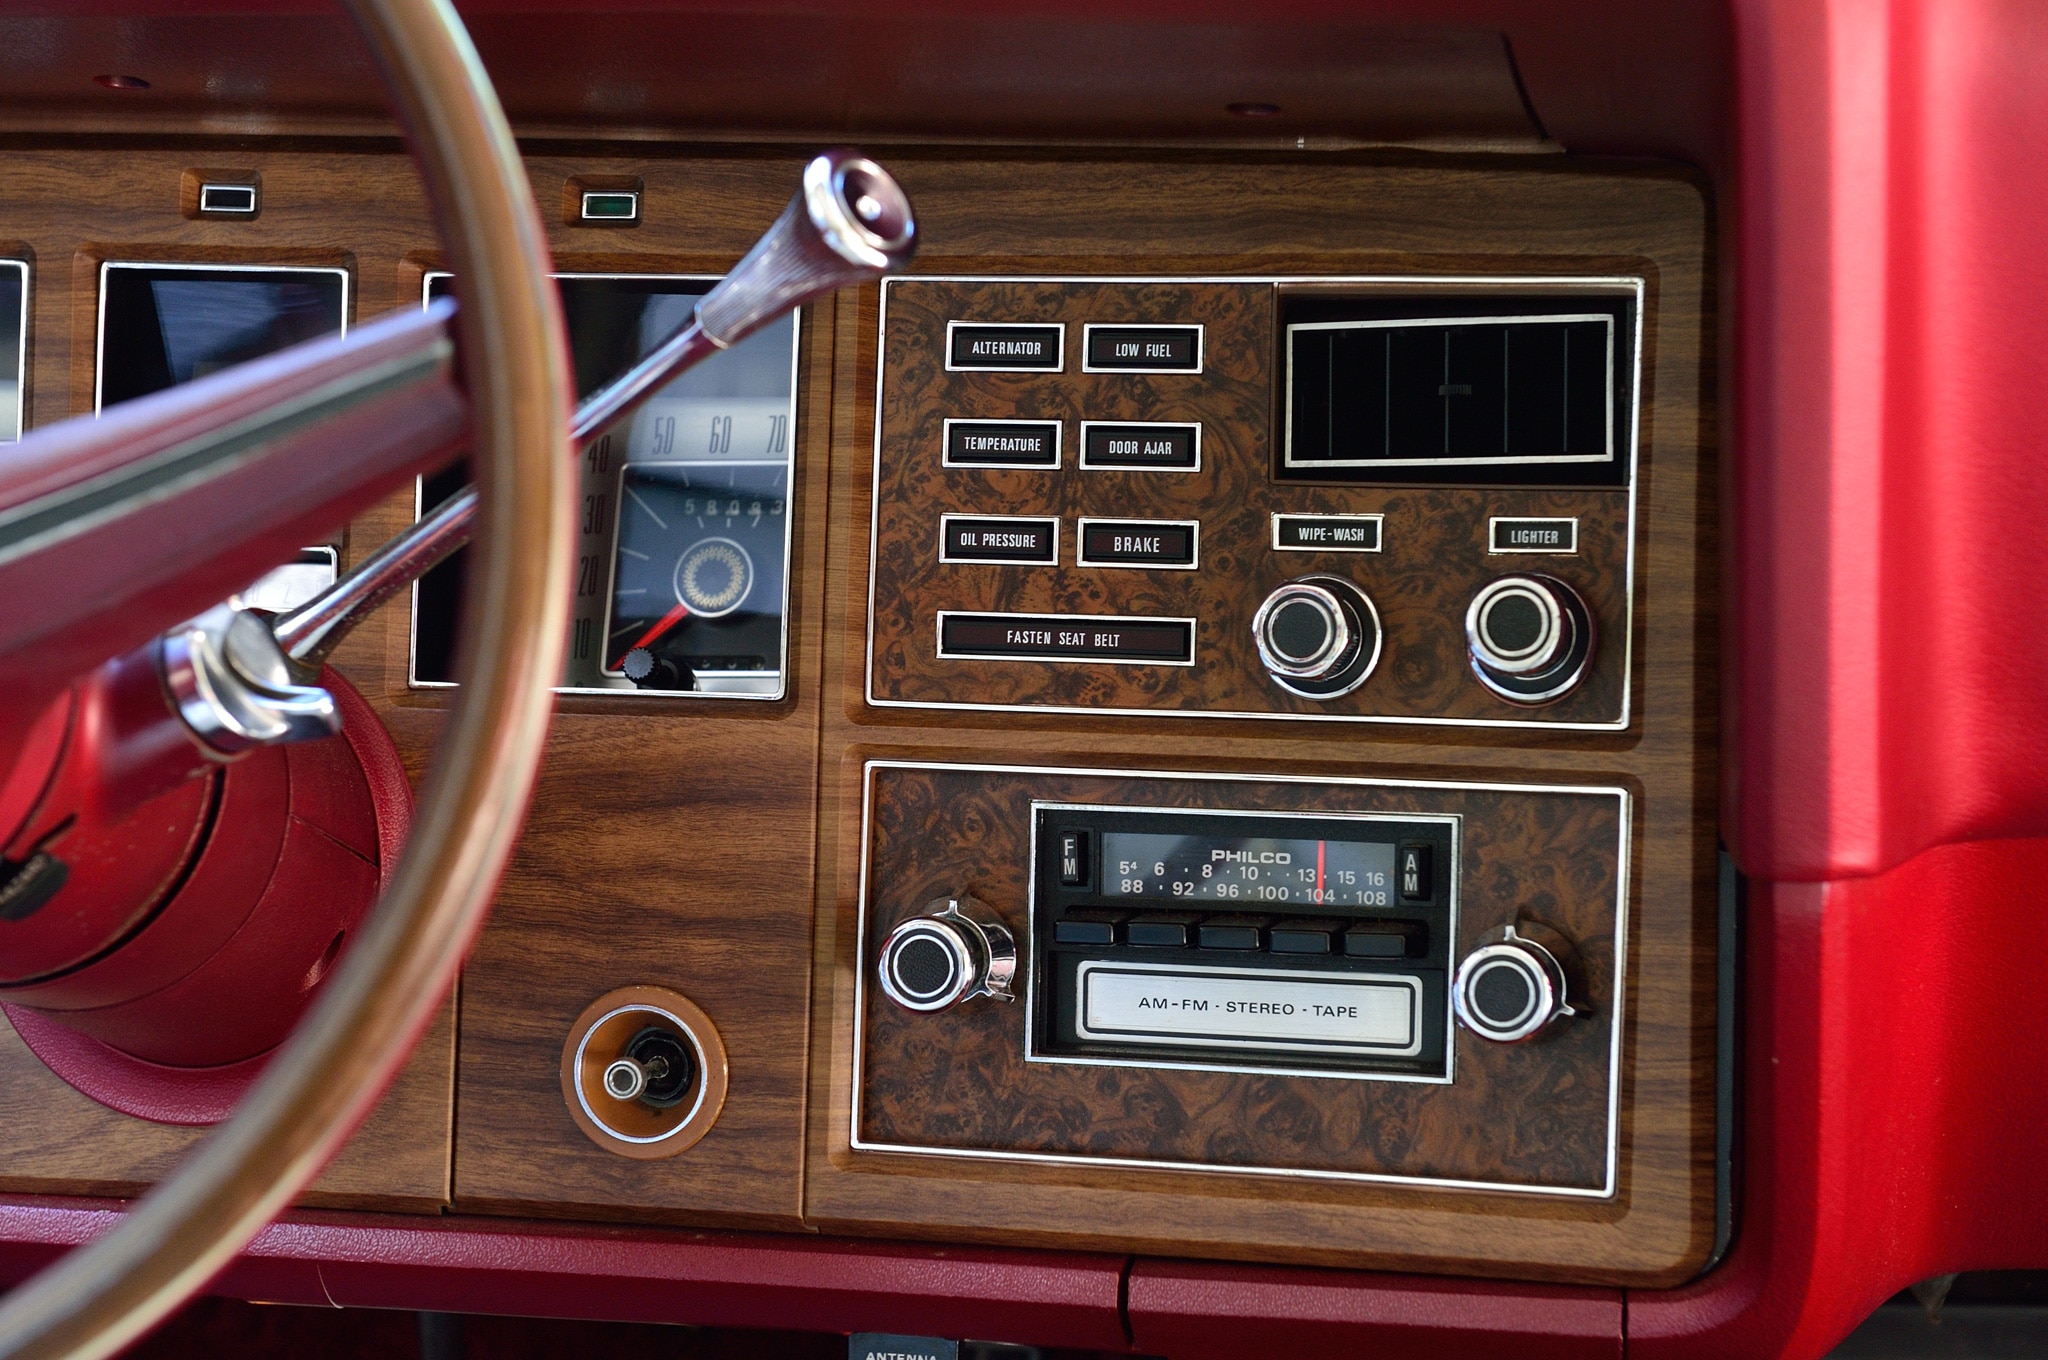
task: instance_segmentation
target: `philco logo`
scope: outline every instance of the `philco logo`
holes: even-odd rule
[[[1216,849],[1211,852],[1212,861],[1239,863],[1270,864],[1290,864],[1292,858],[1291,853],[1267,851],[1261,852]]]

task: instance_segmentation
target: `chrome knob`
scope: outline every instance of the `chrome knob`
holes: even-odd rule
[[[1515,703],[1534,705],[1557,701],[1579,685],[1589,667],[1597,636],[1592,614],[1577,591],[1566,582],[1546,575],[1520,574],[1497,578],[1475,594],[1466,613],[1465,628],[1472,669],[1479,680],[1496,694]]]
[[[1566,976],[1556,950],[1511,926],[1506,927],[1498,940],[1475,949],[1460,963],[1453,981],[1453,1008],[1460,1023],[1480,1037],[1503,1044],[1528,1039],[1555,1021],[1578,1014],[1569,1003]]]
[[[995,914],[971,897],[940,899],[928,905],[925,914],[899,923],[884,939],[878,961],[880,984],[888,998],[907,1009],[920,1012],[938,1011],[979,995],[1009,1001],[1017,962],[1015,939]]]
[[[1335,576],[1309,576],[1279,586],[1267,597],[1253,616],[1252,629],[1258,655],[1276,684],[1296,694],[1315,699],[1332,699],[1356,689],[1371,673],[1378,660],[1382,640],[1378,615],[1369,598],[1352,582]]]

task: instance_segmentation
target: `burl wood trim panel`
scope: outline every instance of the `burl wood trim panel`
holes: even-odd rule
[[[837,650],[824,714],[813,1074],[805,1187],[806,1219],[822,1230],[1610,1285],[1665,1286],[1696,1275],[1714,1248],[1715,679],[1713,407],[1709,206],[1697,181],[1680,172],[1561,158],[1456,165],[1346,158],[1057,157],[1021,153],[987,161],[940,155],[892,162],[929,232],[918,268],[926,276],[1566,275],[1645,278],[1631,721],[1625,732],[1430,727],[1360,723],[886,707],[868,703],[866,626],[880,328],[879,289],[841,302],[836,343],[829,644]],[[1607,1199],[859,1150],[853,1147],[855,986],[860,970],[861,808],[869,760],[1622,787],[1632,795],[1631,880],[1616,1194]]]
[[[1026,1061],[1025,1006],[978,999],[938,1013],[914,1013],[887,1001],[870,966],[863,967],[860,1142],[874,1144],[1340,1174],[1403,1177],[1598,1194],[1608,1189],[1616,920],[1625,808],[1614,791],[1578,793],[1203,780],[1198,776],[1140,777],[884,767],[871,770],[864,964],[890,929],[940,898],[968,892],[997,912],[1023,947],[1029,939],[1032,801],[1146,807],[1291,812],[1377,812],[1455,815],[1463,827],[1459,927],[1452,958],[1462,957],[1486,934],[1526,916],[1562,931],[1578,948],[1572,997],[1589,1011],[1523,1044],[1489,1044],[1454,1026],[1454,1080],[1449,1084],[1193,1071],[1126,1061],[1115,1068]],[[1257,967],[1257,956],[1218,954],[1211,962]],[[1019,994],[1037,959],[1020,959]]]
[[[1275,404],[1276,294],[1270,283],[911,280],[886,284],[877,444],[870,697],[879,703],[1440,719],[1477,723],[1621,724],[1628,662],[1628,493],[1624,490],[1385,488],[1279,482],[1271,474],[1278,442]],[[1468,667],[1462,622],[1467,604],[1488,580],[1530,569],[1557,575],[1581,591],[1596,619],[1600,642],[1584,683],[1560,702],[1532,709],[1490,693]],[[1281,583],[1317,571],[1354,580],[1373,601],[1385,632],[1381,663],[1358,690],[1322,703],[1282,690],[1260,665],[1249,625],[1262,599]],[[936,647],[938,610],[1197,619],[1194,666],[941,659]],[[940,514],[1057,515],[1062,521],[1062,560],[1056,567],[939,562]],[[1079,518],[1200,521],[1201,561],[1196,571],[1075,566]],[[1206,361],[1200,374],[1081,372],[1084,327],[1089,323],[1203,325]],[[1059,323],[1067,333],[1065,372],[1025,373],[948,370],[948,321]],[[1083,469],[1081,421],[1198,423],[1202,429],[1198,471]],[[1056,470],[943,467],[945,420],[1060,421],[1063,460]],[[1379,553],[1273,550],[1272,513],[1384,514]],[[1567,555],[1488,554],[1488,520],[1493,516],[1577,517],[1578,552]]]

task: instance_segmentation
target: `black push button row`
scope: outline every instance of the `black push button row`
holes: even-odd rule
[[[1020,323],[975,323],[948,321],[946,368],[951,371],[1028,372],[1060,372],[1063,368],[1064,326]]]
[[[1203,327],[1199,325],[1138,326],[1090,324],[1084,326],[1083,372],[1200,373],[1203,363]]]

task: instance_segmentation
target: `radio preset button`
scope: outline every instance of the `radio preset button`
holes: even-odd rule
[[[1195,915],[1183,913],[1159,913],[1137,915],[1127,923],[1125,930],[1127,943],[1133,946],[1153,948],[1184,948],[1189,945],[1192,931],[1201,918]]]
[[[1269,918],[1261,916],[1216,916],[1203,921],[1197,929],[1198,945],[1204,949],[1250,951],[1260,949]]]
[[[1117,943],[1118,928],[1126,919],[1126,913],[1092,909],[1076,909],[1067,912],[1055,922],[1054,933],[1055,942],[1060,944],[1092,946],[1108,946]]]
[[[1343,951],[1347,957],[1394,958],[1418,956],[1427,951],[1420,947],[1423,932],[1421,926],[1411,923],[1388,923],[1354,926],[1344,932]]]
[[[1341,923],[1333,920],[1287,920],[1272,926],[1269,935],[1269,949],[1276,954],[1307,955],[1326,955],[1332,953],[1332,936],[1342,928]]]

